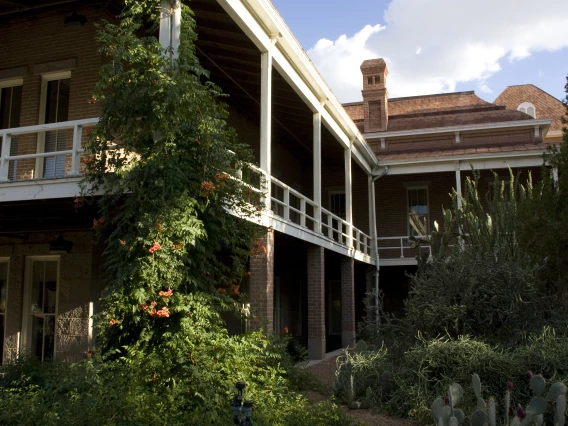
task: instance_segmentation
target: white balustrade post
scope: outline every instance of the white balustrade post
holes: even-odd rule
[[[78,176],[80,173],[80,157],[81,153],[82,125],[75,125],[73,133],[73,146],[72,150],[73,150],[71,158],[71,171],[69,176]]]
[[[289,189],[286,185],[283,190],[284,213],[284,219],[289,220],[290,218],[290,213],[289,215],[290,209],[289,193]]]
[[[300,209],[301,213],[300,218],[300,224],[302,227],[306,227],[306,203],[305,198],[300,198]]]
[[[353,248],[353,235],[352,231],[353,227],[352,206],[352,169],[351,152],[351,148],[352,144],[350,144],[350,147],[344,150],[345,174],[345,191],[346,209],[346,213],[347,231],[346,229],[347,239],[346,244],[349,248]]]
[[[460,163],[461,162],[457,161],[455,163],[455,167],[456,191],[458,195],[457,200],[457,205],[458,209],[460,209],[462,205],[462,201],[461,196],[462,198],[461,179],[461,170]]]
[[[327,215],[328,233],[328,238],[333,239],[334,230],[333,225],[333,219],[331,214],[329,212]]]
[[[401,237],[400,240],[400,244],[401,256],[399,257],[404,258],[404,237]]]
[[[313,114],[313,200],[315,204],[314,209],[314,231],[318,233],[322,231],[320,221],[321,223],[321,113],[319,111]]]
[[[270,45],[269,51],[261,53],[261,106],[260,129],[260,167],[266,174],[266,179],[267,183],[265,197],[265,208],[270,211],[271,205],[271,131],[272,111],[271,113],[272,99],[272,64],[273,58],[271,49],[273,44]]]
[[[11,134],[4,134],[2,138],[2,150],[0,158],[0,182],[8,181],[8,176],[9,162],[8,157],[10,156],[11,142]]]

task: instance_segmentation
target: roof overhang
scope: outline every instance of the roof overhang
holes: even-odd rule
[[[539,167],[543,165],[543,149],[518,152],[508,152],[477,154],[469,154],[420,158],[411,158],[380,161],[380,166],[373,169],[373,174],[383,173],[386,167],[388,170],[388,175],[402,175],[423,173],[444,172],[453,172],[457,170],[467,170],[472,167],[479,170],[488,169]]]
[[[533,119],[529,120],[524,120],[477,124],[453,126],[419,129],[381,132],[371,132],[363,134],[367,140],[387,138],[411,136],[415,136],[450,133],[475,131],[494,130],[501,130],[515,128],[532,128],[539,127],[544,132],[550,125],[553,119]]]

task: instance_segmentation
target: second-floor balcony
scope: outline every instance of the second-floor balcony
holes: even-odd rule
[[[86,119],[6,129],[0,130],[1,145],[0,158],[0,202],[20,201],[33,199],[66,198],[79,195],[80,191],[78,184],[83,177],[84,165],[82,161],[85,156],[84,146],[91,128],[98,123],[98,118]],[[334,246],[356,253],[357,258],[370,262],[372,257],[372,241],[370,236],[336,214],[318,205],[311,199],[273,176],[268,179],[264,171],[250,164],[248,176],[243,178],[257,197],[266,197],[266,182],[270,181],[271,188],[270,195],[270,208],[263,212],[262,224],[307,240],[323,240]]]

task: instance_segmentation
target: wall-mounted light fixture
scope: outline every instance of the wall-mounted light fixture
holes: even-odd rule
[[[71,249],[73,248],[74,244],[73,242],[68,240],[64,240],[62,232],[57,239],[49,244],[49,253],[54,254],[66,254],[70,253]]]
[[[64,22],[64,26],[67,28],[74,28],[83,26],[87,21],[87,18],[83,15],[79,15],[75,10],[71,15],[65,18]]]

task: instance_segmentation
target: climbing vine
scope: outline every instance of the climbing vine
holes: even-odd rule
[[[184,6],[179,57],[173,60],[156,39],[160,1],[128,1],[119,23],[104,22],[100,25],[98,39],[103,60],[99,82],[91,102],[101,103],[101,120],[92,130],[86,149],[83,194],[89,197],[99,196],[100,217],[93,219],[93,226],[105,240],[105,288],[98,322],[102,332],[100,344],[105,349],[161,345],[182,329],[184,322],[191,321],[190,305],[197,295],[209,305],[228,308],[240,292],[239,287],[255,230],[254,225],[229,212],[239,212],[241,216],[252,216],[259,210],[250,203],[249,190],[236,177],[252,158],[249,146],[239,142],[235,133],[226,123],[228,113],[221,90],[209,80],[209,73],[202,68],[194,52],[195,26],[190,9]]]

